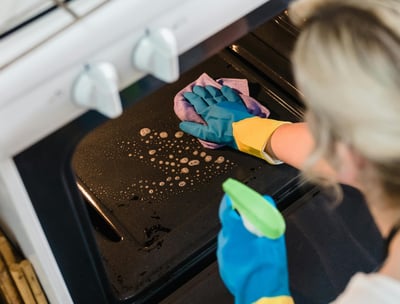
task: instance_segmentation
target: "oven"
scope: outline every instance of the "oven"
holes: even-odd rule
[[[301,121],[304,109],[291,74],[290,53],[299,30],[289,22],[285,12],[287,1],[279,0],[261,1],[132,1],[114,0],[113,1],[31,1],[35,10],[16,23],[11,19],[2,25],[0,85],[2,93],[0,112],[2,131],[0,139],[0,225],[14,243],[32,263],[50,303],[176,303],[233,302],[219,278],[215,259],[216,237],[219,229],[218,208],[222,194],[221,183],[230,176],[240,180],[262,193],[271,193],[288,222],[288,249],[292,288],[297,303],[320,303],[336,297],[355,270],[373,270],[380,261],[382,241],[359,193],[344,186],[345,198],[358,203],[332,206],[327,196],[317,187],[302,181],[297,170],[286,165],[271,166],[258,159],[227,149],[206,149],[195,139],[179,130],[179,121],[173,110],[173,100],[176,93],[204,73],[215,79],[223,77],[248,79],[250,94],[271,111],[271,118],[294,121]]]

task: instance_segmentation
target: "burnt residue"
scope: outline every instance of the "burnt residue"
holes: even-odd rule
[[[148,228],[145,228],[144,231],[146,237],[148,238],[152,237],[159,232],[169,232],[172,230],[168,228],[163,226],[160,224],[155,224]]]
[[[136,201],[140,199],[141,198],[137,195],[132,195],[130,198],[131,201]]]
[[[139,275],[139,276],[143,277],[142,276],[146,275],[147,271],[142,271],[144,272],[140,272]]]
[[[126,282],[123,277],[122,275],[117,275],[117,281],[119,285],[128,290],[132,288],[132,285]]]
[[[145,228],[143,232],[144,232],[145,240],[143,244],[143,248],[141,249],[148,251],[161,248],[163,242],[164,241],[159,239],[165,234],[168,233],[172,230],[160,224],[155,224]]]

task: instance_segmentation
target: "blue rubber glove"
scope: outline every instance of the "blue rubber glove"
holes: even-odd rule
[[[219,212],[222,228],[218,236],[218,244],[217,255],[220,274],[226,286],[235,298],[235,303],[239,304],[260,303],[293,303],[289,290],[286,250],[284,235],[274,240],[264,237],[259,237],[253,234],[246,229],[239,214],[233,209],[231,201],[229,197],[225,195],[221,203]],[[275,206],[274,201],[269,196],[265,196],[268,202]]]
[[[281,162],[270,156],[266,151],[266,146],[272,133],[281,125],[289,122],[257,117],[248,112],[246,107],[241,98],[234,90],[227,86],[222,86],[221,90],[212,86],[194,86],[193,91],[184,93],[184,96],[206,123],[206,125],[198,123],[186,121],[180,123],[180,129],[185,132],[203,140],[225,145],[263,159],[272,164],[280,164]]]
[[[198,114],[206,121],[207,125],[200,124],[186,121],[180,123],[180,127],[183,131],[201,139],[226,145],[231,147],[237,149],[237,145],[233,136],[232,123],[254,116],[248,112],[246,107],[238,94],[233,91],[229,86],[223,86],[220,90],[212,86],[193,86],[193,92],[184,92],[184,96],[193,107]]]

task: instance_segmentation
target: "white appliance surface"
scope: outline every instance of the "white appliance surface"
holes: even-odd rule
[[[0,3],[1,10],[0,11],[0,34],[4,33],[26,21],[47,9],[55,5],[52,0],[1,0]]]
[[[73,303],[14,162],[13,157],[36,142],[82,114],[90,108],[95,108],[111,117],[116,117],[122,110],[117,97],[119,91],[148,74],[152,74],[169,82],[176,80],[179,75],[177,68],[178,56],[270,0],[76,0],[70,1],[0,0],[0,35],[51,6],[55,8],[48,13],[3,37],[0,42],[0,131],[0,223],[21,248],[33,264],[45,291],[51,303]]]

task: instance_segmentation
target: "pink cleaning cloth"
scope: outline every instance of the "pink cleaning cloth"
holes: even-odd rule
[[[183,94],[186,92],[192,92],[193,87],[196,85],[202,86],[211,85],[219,89],[224,85],[228,86],[237,91],[251,114],[264,118],[269,116],[270,112],[266,107],[262,105],[255,99],[249,96],[249,91],[247,79],[223,78],[215,80],[211,78],[207,73],[203,73],[199,78],[188,85],[176,94],[174,98],[174,110],[176,114],[181,121],[190,121],[200,123],[205,125],[207,123],[196,112],[192,105],[184,98]],[[199,141],[205,148],[215,149],[223,146],[223,145],[198,139]]]

